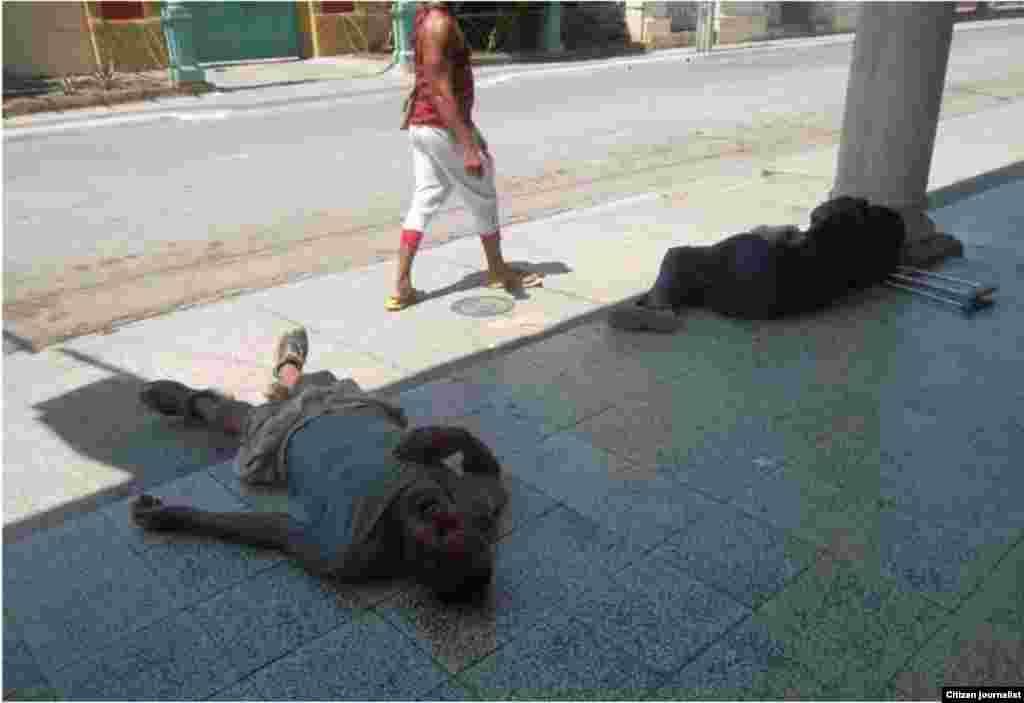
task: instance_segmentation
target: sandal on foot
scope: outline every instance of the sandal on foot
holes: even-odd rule
[[[301,374],[309,352],[309,344],[307,331],[303,327],[299,327],[282,334],[277,344],[271,383],[264,395],[271,401],[287,399],[290,390],[279,382],[280,371],[287,364],[294,364]]]
[[[674,333],[683,327],[682,319],[671,308],[651,307],[646,304],[646,295],[638,300],[633,301],[613,310],[609,315],[608,320],[609,325],[614,328],[627,331],[643,331],[665,333]]]
[[[487,273],[487,287],[494,289],[513,289],[539,287],[543,285],[543,277],[540,273],[535,273],[512,267],[508,267],[509,276],[500,277],[491,273]]]
[[[397,295],[389,296],[385,303],[385,309],[389,311],[401,311],[421,301],[424,296],[423,292],[416,289],[410,289],[410,291],[400,296]]]
[[[195,401],[203,397],[222,401],[223,396],[212,389],[200,390],[194,390],[178,382],[169,380],[159,380],[145,384],[139,394],[140,401],[147,407],[162,415],[172,417],[181,417],[190,422],[203,423],[203,419],[197,412],[195,408]]]

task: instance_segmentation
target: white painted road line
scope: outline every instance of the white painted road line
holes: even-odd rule
[[[176,120],[188,122],[197,122],[227,119],[231,114],[232,110],[220,110],[189,113],[182,112],[174,113],[153,113],[74,121],[57,124],[42,125],[34,127],[10,128],[4,128],[2,133],[5,140],[26,137],[38,134],[48,134],[68,131],[83,130],[132,124],[143,124],[167,120]]]

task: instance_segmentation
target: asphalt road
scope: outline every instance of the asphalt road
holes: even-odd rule
[[[243,262],[247,252],[288,246],[316,236],[349,238],[378,255],[394,246],[398,234],[381,227],[403,216],[412,185],[407,139],[397,128],[402,92],[397,91],[270,107],[242,105],[200,121],[162,120],[4,140],[4,278],[5,318],[59,302],[62,292],[100,285],[119,275],[153,274],[172,261],[177,268],[226,254]],[[615,163],[620,171],[650,155],[702,138],[743,141],[745,135],[810,126],[834,131],[839,127],[852,44],[846,42],[768,50],[740,51],[690,60],[679,52],[525,70],[514,67],[479,74],[478,119],[495,152],[506,207],[530,188],[519,187],[565,171],[584,176]],[[956,32],[946,84],[979,93],[1012,73],[1014,49],[1024,45],[1024,23]],[[334,241],[333,257],[345,247]],[[341,267],[363,259],[355,255]]]

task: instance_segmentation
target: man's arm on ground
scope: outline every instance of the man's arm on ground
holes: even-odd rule
[[[165,531],[177,531],[213,537],[221,540],[263,548],[277,549],[299,560],[307,570],[319,574],[329,572],[329,566],[315,549],[311,549],[291,532],[291,517],[286,513],[254,512],[209,512],[186,506],[167,506],[149,496],[144,496],[132,505],[133,520],[141,527]]]
[[[442,119],[455,135],[458,142],[468,152],[477,150],[472,130],[456,99],[452,77],[452,66],[448,60],[446,50],[449,42],[454,34],[453,20],[442,13],[435,13],[426,20],[423,29],[422,45],[424,70],[432,88],[432,93],[436,108]]]

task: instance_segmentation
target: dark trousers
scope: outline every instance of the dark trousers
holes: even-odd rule
[[[774,315],[779,301],[781,248],[758,235],[748,234],[735,235],[711,247],[676,247],[669,249],[664,257],[655,283],[649,295],[649,302],[655,306],[670,307],[676,310],[689,306],[707,306],[722,314],[758,317]]]

